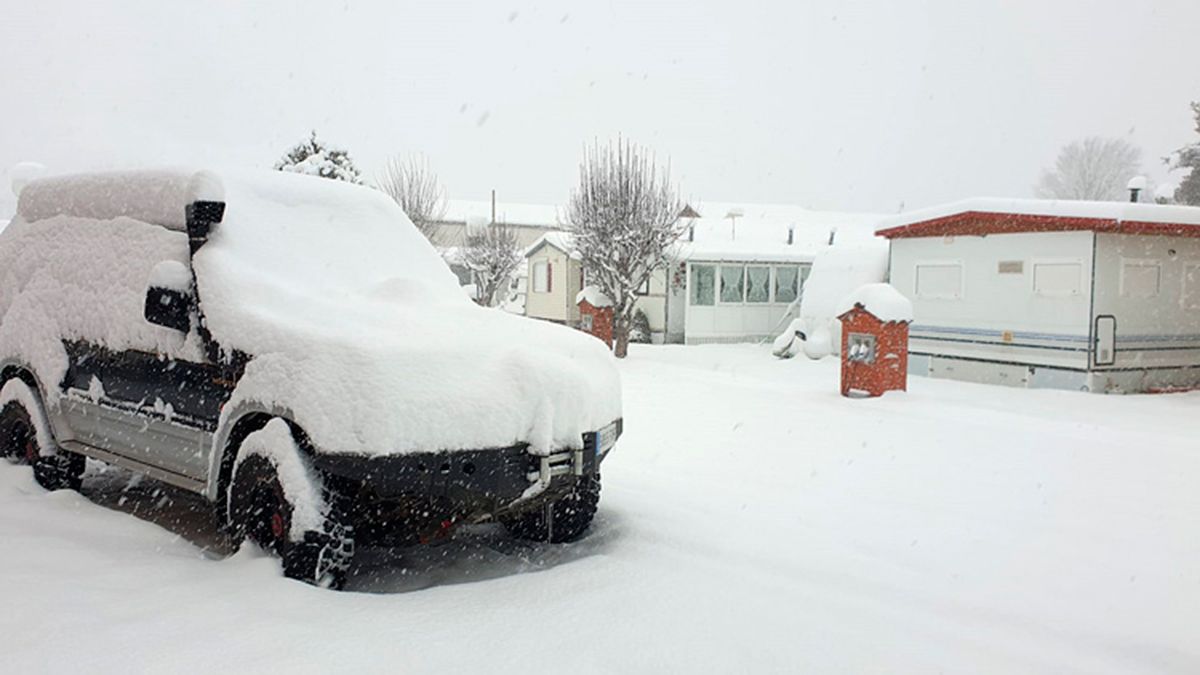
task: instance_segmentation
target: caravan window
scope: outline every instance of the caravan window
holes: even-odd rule
[[[775,302],[780,303],[791,303],[796,299],[798,290],[799,268],[795,267],[777,267],[775,281]]]
[[[1149,259],[1122,259],[1122,263],[1120,283],[1120,293],[1122,297],[1139,298],[1149,298],[1157,296],[1160,292],[1161,274],[1161,266],[1157,260]]]
[[[1184,309],[1200,309],[1200,262],[1186,262],[1183,267],[1183,286],[1181,300],[1182,305]]]
[[[715,268],[710,265],[692,265],[691,270],[691,304],[695,306],[710,306],[714,304],[715,282]]]
[[[1033,281],[1035,294],[1045,296],[1072,296],[1081,294],[1083,267],[1080,261],[1033,261]]]
[[[917,298],[928,299],[958,299],[962,297],[963,273],[962,264],[958,262],[938,262],[934,263],[917,263],[916,268],[916,275],[915,290]]]

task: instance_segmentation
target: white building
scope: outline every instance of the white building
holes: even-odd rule
[[[453,199],[447,201],[445,214],[437,221],[439,226],[436,234],[437,244],[443,247],[461,246],[465,241],[468,223],[475,224],[499,223],[509,226],[513,231],[521,247],[529,247],[547,232],[562,229],[557,206],[485,200],[465,200]]]
[[[1200,208],[1146,204],[1016,200],[971,200],[905,215],[891,221],[879,234],[890,239],[890,278],[893,285],[913,301],[915,320],[911,328],[909,372],[984,382],[1106,392],[1138,392],[1200,386]]]
[[[652,342],[686,343],[745,342],[772,338],[791,318],[792,303],[801,289],[815,255],[835,238],[871,237],[882,216],[818,212],[793,206],[705,204],[697,208],[687,207],[682,215],[688,226],[667,268],[653,276],[639,293],[636,307],[645,313],[650,325]],[[574,299],[585,284],[583,269],[566,233],[549,232],[526,250],[528,282],[526,316],[578,326],[580,318]]]
[[[801,291],[816,254],[834,242],[871,237],[882,217],[874,214],[853,214],[815,211],[787,205],[754,205],[704,204],[693,211],[702,216],[689,220],[689,229],[679,247],[672,286],[665,305],[668,341],[688,344],[755,341],[773,338],[793,317],[793,302]]]

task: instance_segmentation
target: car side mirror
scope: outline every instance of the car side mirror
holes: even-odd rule
[[[144,317],[148,322],[183,332],[190,331],[192,298],[191,287],[191,272],[186,265],[177,261],[164,261],[155,266],[151,274],[144,307]]]

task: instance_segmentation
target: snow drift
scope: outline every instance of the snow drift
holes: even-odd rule
[[[774,352],[777,356],[790,357],[802,351],[811,358],[818,359],[840,351],[840,324],[837,319],[842,301],[848,295],[865,284],[883,282],[886,278],[888,259],[888,243],[885,239],[873,238],[866,240],[832,246],[821,251],[815,258],[810,275],[805,283],[800,300],[799,315],[775,341]]]

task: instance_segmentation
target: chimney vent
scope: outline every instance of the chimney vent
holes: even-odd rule
[[[1143,176],[1139,175],[1131,178],[1127,184],[1127,188],[1130,193],[1130,202],[1137,203],[1139,199],[1140,192],[1146,189],[1147,185],[1147,179]]]

